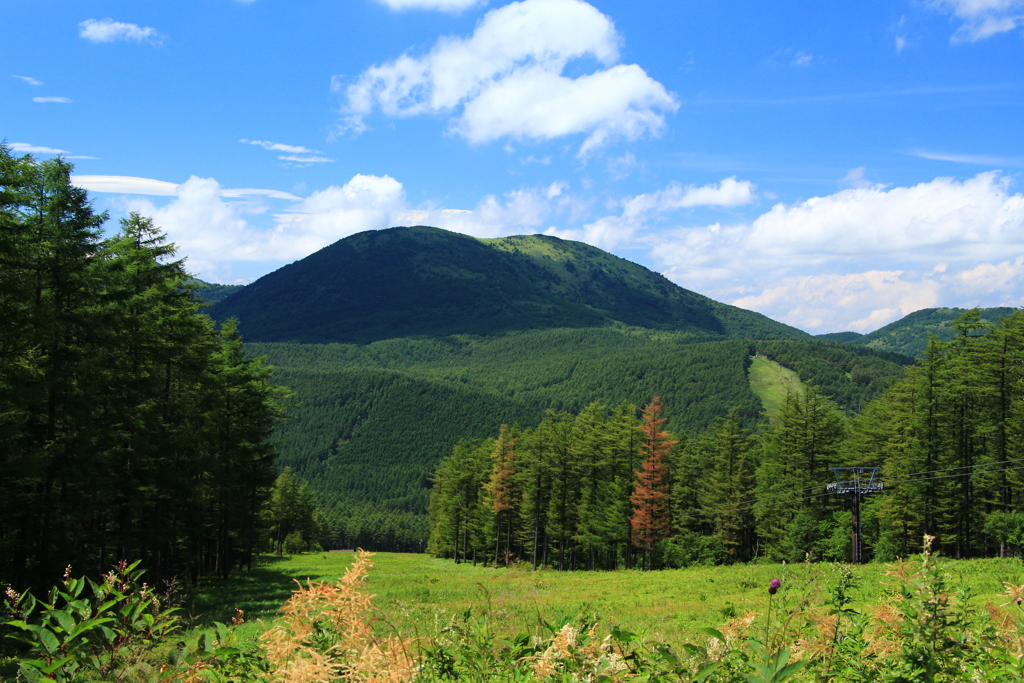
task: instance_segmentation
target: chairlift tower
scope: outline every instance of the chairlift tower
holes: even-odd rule
[[[883,483],[874,481],[880,468],[876,467],[832,467],[831,470],[835,476],[836,482],[827,486],[829,492],[837,494],[853,494],[852,513],[852,564],[862,564],[863,558],[860,529],[860,503],[862,496],[883,490]]]

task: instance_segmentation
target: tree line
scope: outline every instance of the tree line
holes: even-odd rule
[[[1024,312],[992,325],[971,310],[955,321],[952,341],[931,340],[926,355],[852,418],[816,386],[788,394],[778,417],[751,429],[735,407],[698,436],[662,431],[661,404],[656,398],[641,411],[627,402],[611,408],[596,402],[577,414],[550,411],[537,428],[503,427],[493,438],[462,442],[437,466],[430,503],[431,534],[428,551],[454,560],[501,564],[520,562],[566,570],[665,567],[748,561],[850,560],[852,552],[852,499],[828,488],[836,479],[833,467],[876,467],[881,490],[864,496],[860,511],[862,558],[888,560],[915,552],[925,534],[936,537],[935,548],[958,559],[1019,552],[1024,542]]]
[[[120,559],[142,559],[152,581],[228,571],[251,562],[267,526],[261,512],[277,476],[272,436],[283,411],[284,390],[270,382],[270,371],[261,360],[247,357],[233,321],[217,326],[205,315],[181,260],[152,221],[134,212],[122,220],[118,230],[105,238],[101,229],[108,216],[94,211],[85,191],[71,184],[71,165],[59,158],[42,161],[16,155],[0,144],[0,399],[0,582],[23,586],[61,575],[68,564],[89,572],[101,572]]]

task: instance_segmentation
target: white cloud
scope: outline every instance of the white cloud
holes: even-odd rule
[[[236,189],[222,188],[215,179],[192,177],[181,185],[157,180],[116,176],[72,176],[73,183],[92,191],[129,195],[113,203],[124,211],[135,211],[151,217],[177,246],[179,255],[187,257],[190,272],[219,281],[233,279],[234,267],[246,262],[278,265],[303,257],[339,239],[364,230],[387,228],[397,224],[394,217],[405,209],[402,184],[390,177],[356,175],[342,187],[332,186],[305,199],[281,191],[247,188]],[[266,197],[294,202],[282,213],[272,215],[272,227],[264,227],[252,217],[267,213]],[[142,195],[172,197],[171,201],[157,202],[149,198],[130,195]]]
[[[70,154],[65,150],[19,142],[8,143],[8,147],[13,151],[25,154],[42,154],[63,155]]]
[[[813,55],[803,51],[798,51],[794,56],[790,63],[791,65],[801,67],[809,66],[813,59]]]
[[[955,154],[922,150],[914,150],[910,155],[920,158],[938,161],[945,161],[983,166],[1018,167],[1024,167],[1024,159],[1020,158],[994,156],[990,155],[964,154]]]
[[[73,101],[68,98],[64,97],[33,97],[32,100],[33,102],[42,103],[69,103]]]
[[[12,73],[12,77],[19,79],[32,86],[40,86],[44,83],[36,79],[28,76],[13,75]]]
[[[459,12],[481,4],[486,4],[487,0],[377,0],[382,4],[386,5],[390,9],[394,11],[412,10],[416,9],[433,10],[448,12]]]
[[[577,229],[548,228],[545,233],[567,239],[582,241],[602,249],[613,249],[633,241],[637,235],[647,227],[649,221],[654,220],[660,215],[679,210],[705,206],[716,207],[732,207],[747,204],[754,200],[756,186],[748,181],[738,181],[733,177],[723,179],[720,183],[701,186],[685,185],[675,182],[669,184],[664,190],[628,197],[616,203],[623,208],[620,215],[602,217]]]
[[[724,179],[716,185],[707,185],[700,187],[689,185],[684,187],[677,183],[672,183],[664,190],[655,194],[655,199],[658,210],[664,211],[679,208],[686,208],[700,206],[718,206],[729,207],[747,204],[753,201],[755,197],[754,191],[756,186],[748,181],[737,181],[734,176]]]
[[[674,96],[636,65],[618,64],[620,39],[610,19],[582,0],[522,0],[491,11],[478,23],[472,37],[442,37],[424,57],[404,55],[389,63],[372,67],[347,87],[336,77],[333,88],[345,91],[347,119],[339,127],[351,130],[365,129],[364,117],[379,108],[386,116],[451,115],[450,129],[475,144],[505,137],[547,140],[571,134],[588,134],[580,153],[585,154],[613,138],[635,139],[644,135],[658,135],[665,126],[665,112],[674,112],[679,106]],[[605,67],[573,78],[562,74],[568,65],[581,59],[599,62]]]
[[[489,238],[538,232],[557,208],[557,204],[566,187],[565,183],[555,182],[546,188],[536,189],[522,189],[506,193],[502,198],[492,195],[485,196],[473,210],[432,209],[403,211],[395,216],[396,223],[406,225],[423,224],[482,238]]]
[[[378,176],[357,174],[343,186],[333,186],[315,192],[293,208],[291,213],[279,217],[280,223],[271,242],[294,254],[305,255],[339,239],[366,230],[391,227],[393,215],[405,209],[405,196],[402,184],[390,176]]]
[[[157,196],[176,196],[182,186],[176,183],[139,177],[98,175],[76,175],[72,175],[72,181],[78,186],[92,192]],[[292,194],[275,190],[246,188],[234,189],[220,189],[220,197],[237,198],[249,196],[259,196],[301,202],[301,198]]]
[[[668,277],[685,287],[756,310],[799,327],[823,332],[860,326],[866,329],[888,315],[890,320],[920,308],[938,305],[1001,305],[1019,295],[1024,281],[1024,196],[1010,191],[1010,179],[992,171],[962,181],[944,177],[910,187],[859,186],[791,205],[779,204],[749,223],[676,229],[671,235],[646,238],[653,248],[651,255]],[[863,175],[856,169],[847,176],[863,182]]]
[[[249,140],[244,138],[239,141],[242,143],[259,146],[266,150],[297,154],[309,154],[320,153],[319,151],[305,147],[267,141],[255,140]]]
[[[634,154],[630,152],[626,152],[623,156],[608,159],[607,168],[609,174],[613,180],[622,180],[630,175],[637,165],[637,160]]]
[[[293,201],[301,201],[302,198],[290,193],[276,190],[249,188],[238,188],[234,189],[229,188],[221,190],[221,196],[232,198],[251,196],[261,196],[271,198]]]
[[[286,154],[278,155],[279,160],[287,161],[307,165],[317,163],[329,163],[336,160],[323,156],[320,151],[301,146],[291,145],[267,141],[243,139],[239,142],[258,146],[270,151],[284,152]]]
[[[76,186],[81,187],[91,192],[146,195],[157,196],[174,196],[179,185],[174,183],[152,179],[124,176],[88,175],[72,175],[72,181]]]
[[[873,184],[864,177],[865,167],[858,167],[849,170],[847,173],[839,182],[840,187],[847,188],[871,188]]]
[[[294,162],[302,164],[325,163],[330,163],[335,161],[334,159],[322,156],[313,155],[309,156],[291,155],[282,155],[277,158],[281,160]]]
[[[134,24],[115,21],[109,18],[100,20],[92,19],[85,20],[79,24],[79,36],[91,42],[112,42],[122,40],[140,42],[146,41],[155,44],[162,44],[163,36],[151,27],[141,27]]]
[[[753,310],[763,311],[770,310],[776,319],[801,328],[819,331],[837,331],[850,330],[866,333],[922,308],[934,307],[940,304],[940,283],[933,280],[909,281],[903,278],[904,272],[899,270],[885,271],[871,270],[858,273],[785,277],[759,294],[744,297],[731,301],[734,305]]]
[[[994,35],[1014,30],[1018,26],[1024,25],[1024,0],[933,0],[932,5],[938,9],[951,13],[963,23],[951,38],[951,42],[973,42],[988,38]]]

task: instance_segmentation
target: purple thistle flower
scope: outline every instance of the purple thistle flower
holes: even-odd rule
[[[777,579],[772,579],[769,585],[768,591],[770,595],[774,595],[778,590],[781,586],[781,580],[776,578]]]

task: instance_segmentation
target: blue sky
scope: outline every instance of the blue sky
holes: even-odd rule
[[[1024,305],[1024,0],[901,0],[861,3],[526,0],[307,0],[67,1],[5,2],[0,58],[0,140],[39,159],[59,153],[75,162],[76,179],[115,220],[133,209],[154,216],[201,278],[219,282],[247,282],[356,231],[425,223],[482,237],[538,232],[588,242],[663,273],[682,286],[816,333],[850,329],[867,332],[925,306]]]

